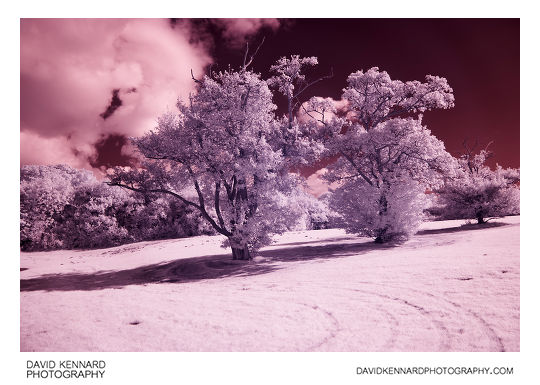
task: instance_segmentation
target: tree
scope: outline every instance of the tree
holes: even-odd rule
[[[457,175],[446,182],[442,188],[436,191],[438,195],[438,204],[442,206],[443,215],[448,218],[459,218],[476,219],[479,225],[487,222],[489,217],[497,217],[519,213],[520,197],[519,187],[520,173],[519,169],[508,168],[504,169],[498,164],[494,171],[485,164],[486,160],[493,155],[485,148],[477,154],[473,154],[471,149],[465,146],[467,151],[457,161],[459,167]]]
[[[309,123],[313,131],[317,131],[316,139],[325,145],[327,156],[339,156],[338,161],[328,167],[327,180],[341,184],[332,200],[333,209],[341,215],[348,230],[372,237],[380,243],[414,233],[419,221],[411,220],[412,216],[421,214],[421,204],[428,204],[422,197],[426,188],[439,185],[444,175],[452,170],[452,157],[445,151],[444,144],[434,136],[422,123],[422,113],[435,108],[449,108],[453,106],[454,98],[451,89],[444,78],[427,75],[424,83],[416,81],[403,82],[391,79],[387,73],[375,67],[365,72],[359,71],[350,75],[342,96],[345,106],[340,112],[330,99],[313,98],[303,106],[304,113],[311,118]]]
[[[374,238],[378,244],[390,241],[398,241],[407,239],[416,232],[423,219],[423,212],[429,203],[422,185],[417,181],[410,179],[399,179],[390,183],[383,184],[381,188],[367,184],[358,179],[345,184],[336,190],[331,197],[331,207],[342,215],[336,220],[339,226],[345,228],[348,232],[355,233]],[[381,207],[384,207],[384,213],[381,214]]]
[[[329,217],[330,213],[327,204],[308,193],[300,189],[296,189],[293,196],[289,196],[289,210],[297,215],[297,221],[288,228],[288,230],[298,231],[305,230],[318,230],[326,227],[329,221]]]
[[[284,231],[297,217],[297,213],[289,209],[289,198],[297,188],[297,178],[288,172],[288,165],[283,153],[283,136],[275,132],[282,127],[275,118],[275,106],[272,102],[272,94],[266,82],[244,65],[239,71],[230,70],[206,76],[201,80],[196,80],[198,89],[187,104],[178,101],[178,114],[168,113],[159,118],[156,128],[142,137],[132,140],[144,159],[140,168],[127,170],[118,168],[110,175],[110,185],[118,186],[141,193],[169,195],[197,210],[215,231],[227,238],[226,244],[232,248],[233,259],[242,260],[250,259],[253,251],[270,242],[270,234]]]

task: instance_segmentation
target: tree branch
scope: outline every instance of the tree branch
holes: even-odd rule
[[[188,200],[178,194],[166,189],[144,189],[138,188],[121,183],[115,182],[106,182],[107,185],[112,186],[116,186],[120,187],[136,192],[145,194],[146,193],[162,193],[166,194],[171,195],[179,199],[188,206],[192,206],[200,210],[200,206],[195,203]]]
[[[190,166],[187,166],[188,171],[193,182],[199,199],[199,201],[201,208],[205,209],[204,197],[201,190],[198,182]]]
[[[261,42],[257,47],[255,51],[251,56],[248,62],[246,63],[247,58],[249,50],[249,46],[247,42],[246,43],[246,51],[244,56],[243,67],[242,65],[243,70],[246,70],[253,61],[258,52],[260,48],[263,44],[265,40],[265,39],[264,35],[263,38]]]
[[[303,87],[295,94],[291,95],[293,99],[297,99],[296,103],[292,106],[294,110],[297,106],[299,102],[298,96],[303,93],[306,89],[315,84],[325,79],[328,79],[333,77],[334,75],[333,71],[333,67],[331,67],[330,75],[326,75],[319,78],[309,83],[308,83]]]
[[[303,104],[301,104],[301,106],[305,113],[309,116],[314,120],[320,122],[324,125],[326,126],[327,124],[324,120],[324,113],[320,112],[321,111],[313,110],[309,111],[305,108]],[[310,114],[312,113],[310,112],[315,112],[321,115],[323,119],[319,119]]]
[[[194,77],[193,71],[191,68],[191,72],[192,80],[193,80],[197,83],[202,84],[202,81],[199,80]]]
[[[356,164],[352,158],[353,157],[348,156],[344,151],[340,150],[340,154],[346,158],[353,166],[362,178],[371,186],[373,186],[373,182],[364,174]]]
[[[200,206],[195,203],[188,200],[178,194],[166,189],[149,189],[147,190],[133,187],[125,184],[113,182],[106,182],[110,186],[116,186],[140,193],[161,193],[171,195],[185,203],[186,205],[191,206],[196,208],[218,233],[228,237],[233,234],[221,227],[213,220],[205,209],[205,208]]]
[[[215,185],[215,208],[216,212],[220,225],[225,230],[225,226],[224,221],[221,213],[220,206],[220,182],[216,182]]]

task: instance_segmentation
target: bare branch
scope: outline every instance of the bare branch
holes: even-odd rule
[[[197,204],[186,199],[178,194],[166,189],[149,189],[147,190],[133,187],[125,184],[113,182],[106,182],[110,186],[116,186],[124,188],[135,192],[142,193],[158,193],[167,194],[179,199],[187,205],[196,208],[218,233],[228,237],[233,235],[223,227],[219,226],[208,213],[204,207]]]
[[[265,37],[263,36],[261,43],[258,45],[255,51],[251,56],[248,62],[246,64],[247,55],[248,57],[249,47],[247,41],[246,43],[246,53],[245,51],[243,66],[242,65],[243,70],[246,70],[252,63],[260,48],[263,44],[265,40]]]
[[[225,187],[228,199],[230,200],[228,201],[232,201],[232,189],[231,185],[227,182],[226,178],[225,178],[223,170],[219,170],[220,178],[222,181]]]
[[[250,42],[246,41],[246,49],[244,55],[243,63],[242,67],[245,69],[246,68],[246,64],[247,56],[249,52],[249,43]]]
[[[126,184],[115,182],[106,182],[107,185],[112,186],[116,186],[120,187],[136,192],[145,194],[146,193],[162,193],[170,195],[175,197],[179,199],[184,203],[189,206],[195,207],[200,211],[200,206],[195,203],[188,200],[178,194],[166,189],[143,189],[134,187]]]
[[[193,71],[191,68],[191,75],[193,80],[197,83],[202,84],[202,81],[199,80],[194,77]]]
[[[311,86],[325,79],[328,79],[333,77],[334,75],[333,71],[333,67],[331,67],[330,74],[321,77],[313,81],[308,83],[305,85],[295,94],[291,97],[297,99],[297,102],[294,104],[293,109],[298,105],[299,101],[298,96]]]
[[[467,144],[468,139],[466,138],[465,138],[462,143],[462,145],[466,151],[466,154],[469,155],[471,154],[471,152],[468,147]]]
[[[324,113],[314,110],[309,111],[305,108],[303,104],[301,104],[301,106],[305,113],[309,116],[316,121],[320,122],[326,126],[327,124],[324,120]],[[320,114],[322,117],[322,119],[319,119],[310,114],[313,112]]]
[[[488,151],[489,146],[492,144],[493,144],[494,141],[491,141],[485,146],[484,151],[486,151],[487,155],[486,158],[489,158],[494,154],[490,151]]]
[[[234,174],[233,178],[231,194],[232,198],[232,201],[234,201],[236,197],[237,191],[237,179],[235,175]]]

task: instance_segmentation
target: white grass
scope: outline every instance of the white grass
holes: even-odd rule
[[[422,231],[402,246],[381,246],[335,229],[327,230],[291,232],[277,238],[276,244],[261,251],[253,262],[233,262],[228,251],[219,247],[222,238],[205,236],[183,239],[140,243],[100,250],[21,253],[21,298],[21,351],[491,351],[519,351],[519,222],[519,216],[495,220],[490,227],[459,228],[463,220],[425,223]]]

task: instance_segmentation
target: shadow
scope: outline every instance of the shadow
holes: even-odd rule
[[[112,288],[120,289],[129,285],[142,285],[156,283],[181,283],[238,276],[249,276],[269,273],[282,268],[278,263],[329,259],[367,253],[371,251],[391,248],[396,245],[382,245],[365,241],[361,243],[295,247],[259,251],[256,255],[264,258],[261,262],[245,261],[233,261],[230,255],[214,255],[190,258],[118,271],[107,271],[85,274],[76,273],[70,274],[51,274],[29,279],[21,279],[20,284],[20,291],[70,291],[81,290],[85,291]]]
[[[371,240],[366,242],[365,238],[358,238],[360,242],[355,243],[333,244],[310,246],[292,247],[258,251],[258,255],[265,257],[267,261],[280,262],[292,262],[345,257],[358,254],[363,254],[371,251],[378,250],[389,249],[397,246],[397,243],[377,244]],[[312,242],[316,243],[317,241]]]
[[[489,222],[482,224],[465,224],[460,226],[454,227],[437,229],[427,230],[423,230],[416,233],[416,235],[426,235],[439,234],[452,233],[464,231],[477,230],[481,230],[489,228],[506,226],[510,226],[510,224],[501,222]]]
[[[327,238],[316,240],[307,241],[301,242],[295,242],[283,243],[275,244],[278,246],[291,246],[304,245],[320,243],[327,243],[336,242],[354,239],[358,239],[360,237],[353,235],[347,235],[349,236],[344,236],[333,238]]]

